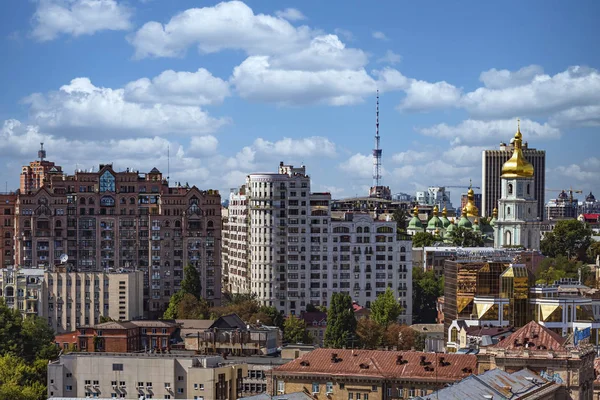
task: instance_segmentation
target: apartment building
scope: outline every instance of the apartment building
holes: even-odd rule
[[[45,316],[46,308],[47,288],[44,283],[45,277],[45,271],[38,269],[16,269],[9,267],[0,270],[0,295],[4,300],[6,305],[10,308],[19,310],[24,316],[29,315],[34,315]]]
[[[498,150],[484,150],[482,153],[482,172],[481,215],[485,217],[492,217],[493,209],[498,207],[498,201],[501,197],[501,176],[504,163],[510,159],[514,150],[514,143],[501,143]],[[537,202],[537,215],[543,220],[545,204],[545,150],[538,150],[529,147],[527,142],[522,143],[522,151],[525,158],[533,165],[534,171],[534,193],[533,195]]]
[[[100,316],[108,317],[115,320],[129,320],[143,317],[143,271],[133,271],[124,273],[82,272],[46,272],[44,282],[47,294],[47,307],[40,315],[47,318],[49,326],[53,328],[57,333],[70,332],[81,326],[87,326],[100,323]]]
[[[43,143],[40,143],[40,149],[38,152],[38,156],[39,160],[35,160],[29,163],[29,165],[22,167],[20,178],[20,192],[25,194],[35,192],[50,180],[52,175],[62,175],[62,167],[57,165],[53,162],[46,160],[46,150],[44,150]]]
[[[36,184],[14,195],[3,195],[0,199],[5,201],[3,227],[3,265],[45,268],[61,263],[61,256],[68,255],[67,265],[79,271],[97,271],[127,269],[144,271],[145,314],[149,318],[161,316],[172,295],[179,289],[185,265],[192,264],[197,268],[202,279],[202,294],[211,305],[220,303],[221,289],[221,201],[218,190],[207,191],[181,184],[171,186],[158,169],[154,168],[147,174],[129,169],[117,173],[110,164],[100,164],[98,172],[78,171],[73,175],[63,174],[58,166]]]
[[[249,174],[244,187],[230,194],[229,218],[224,222],[224,243],[226,256],[223,261],[229,287],[235,293],[255,293],[262,304],[276,307],[287,315],[299,315],[309,304],[327,306],[334,291],[347,292],[357,302],[368,307],[375,298],[389,287],[394,290],[407,313],[402,318],[405,323],[411,324],[412,294],[412,242],[396,235],[396,225],[387,215],[383,221],[368,213],[331,211],[331,195],[327,193],[310,193],[310,178],[304,165],[299,168],[280,162],[278,174]]]
[[[333,400],[375,400],[404,399],[427,395],[433,391],[461,380],[472,374],[476,369],[477,360],[474,355],[458,354],[441,354],[410,351],[389,351],[334,349],[317,349],[275,369],[270,376],[270,395],[280,395],[296,392],[309,392],[316,398],[325,398]]]
[[[13,192],[7,193],[0,193],[0,216],[0,268],[6,268],[14,265],[15,245],[15,208],[17,197],[17,193]]]
[[[246,364],[226,361],[221,356],[204,356],[138,353],[69,353],[48,365],[48,398],[84,398],[84,397],[137,399],[144,398],[169,399],[224,400],[240,398],[243,388],[243,379],[247,374],[248,368]]]

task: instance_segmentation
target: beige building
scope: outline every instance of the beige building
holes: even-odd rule
[[[98,324],[101,316],[126,321],[143,317],[143,282],[144,274],[140,271],[121,273],[85,272],[45,272],[44,291],[48,296],[42,299],[39,316],[47,318],[49,325],[58,333],[74,331],[77,327]]]
[[[63,356],[58,360],[48,365],[48,398],[86,398],[84,397],[137,399],[144,398],[167,399],[229,400],[241,397],[243,379],[247,374],[247,364],[227,362],[221,356],[196,356],[138,353],[72,353]]]
[[[46,294],[46,287],[44,284],[44,270],[36,269],[21,269],[7,268],[0,270],[0,297],[4,298],[5,304],[10,308],[17,309],[24,315],[37,315],[44,316],[45,307],[47,295]]]

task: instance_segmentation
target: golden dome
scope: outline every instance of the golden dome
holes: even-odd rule
[[[442,215],[445,219],[447,216],[447,209],[445,205],[442,211]]]
[[[498,209],[495,207],[493,210],[492,214],[493,218],[497,218],[498,216]]]
[[[415,205],[414,209],[413,207],[413,215],[414,217],[418,217],[418,206]]]
[[[503,166],[501,177],[504,178],[530,178],[534,176],[534,168],[532,164],[527,161],[522,152],[522,136],[519,123],[518,124],[518,129],[513,140],[514,148],[512,156]]]
[[[435,205],[432,212],[433,216],[437,216],[439,211],[439,209],[437,205]]]
[[[468,217],[475,217],[479,216],[479,211],[477,206],[475,205],[474,192],[471,185],[470,186],[467,195],[467,203],[463,209],[463,214],[467,216]]]

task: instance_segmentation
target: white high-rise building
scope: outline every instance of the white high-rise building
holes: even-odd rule
[[[347,292],[359,305],[368,307],[388,287],[392,289],[405,310],[401,320],[409,325],[412,321],[412,241],[400,240],[396,233],[396,222],[377,220],[367,213],[331,213],[331,195],[327,193],[310,193],[310,180],[304,166],[298,168],[280,163],[278,174],[249,174],[244,187],[230,195],[229,216],[224,223],[224,269],[230,290],[235,293],[254,293],[262,304],[275,307],[286,314],[300,314],[308,304],[328,306],[332,292]]]
[[[512,157],[503,164],[501,178],[501,197],[498,202],[498,218],[495,224],[494,241],[495,247],[523,246],[528,249],[540,249],[540,223],[538,217],[533,165],[526,160],[522,151],[522,135],[519,128],[513,140],[514,149]]]

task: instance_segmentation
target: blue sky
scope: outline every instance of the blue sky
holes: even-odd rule
[[[456,185],[481,182],[481,152],[513,137],[517,116],[529,146],[547,150],[547,188],[574,188],[600,193],[600,50],[598,46],[600,5],[597,1],[561,2],[556,1],[452,2],[275,1],[217,2],[182,0],[5,0],[0,3],[0,154],[4,163],[0,179],[16,189],[20,167],[34,158],[40,141],[45,141],[49,158],[61,164],[67,172],[112,161],[117,169],[132,167],[147,172],[154,166],[167,172],[167,148],[171,149],[170,179],[225,191],[243,184],[246,173],[275,171],[279,161],[306,165],[315,191],[331,191],[335,198],[364,194],[371,182],[371,151],[375,126],[375,90],[381,90],[380,130],[383,153],[384,182],[395,192],[413,193],[430,185]],[[453,199],[461,193],[454,188]]]

